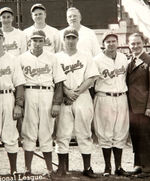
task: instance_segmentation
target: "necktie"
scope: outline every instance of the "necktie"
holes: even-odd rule
[[[131,64],[131,70],[133,70],[135,66],[136,62],[136,57],[134,57],[133,59],[132,57]]]

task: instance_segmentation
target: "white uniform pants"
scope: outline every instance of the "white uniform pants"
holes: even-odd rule
[[[14,121],[12,115],[13,117],[14,101],[14,97],[13,93],[9,93],[5,94],[0,94],[0,133],[1,141],[5,143],[4,144],[6,151],[10,153],[14,153],[18,152],[18,137],[19,135],[16,126],[16,121]]]
[[[106,96],[108,95],[101,94],[103,95],[98,95],[95,97],[94,104],[94,121],[95,131],[97,136],[99,140],[99,144],[104,148],[108,148],[115,147],[122,149],[124,146],[126,142],[127,136],[128,138],[129,122],[129,115],[127,97],[126,95],[122,95],[118,97]]]
[[[92,100],[89,93],[84,93],[86,94],[81,94],[77,99],[72,105],[66,105],[62,104],[61,111],[58,123],[57,132],[56,152],[61,154],[68,153],[69,149],[69,143],[72,135],[73,127],[74,129],[76,138],[78,143],[79,149],[82,154],[90,154],[92,150],[91,128],[91,124],[93,117],[93,105]]]
[[[53,150],[52,139],[52,135],[54,127],[54,120],[51,116],[51,111],[53,95],[53,91],[49,90],[31,89],[26,89],[25,92],[25,111],[23,123],[22,127],[23,147],[26,151],[34,151],[36,146],[36,142],[38,138],[39,141],[39,145],[42,152],[50,152]]]

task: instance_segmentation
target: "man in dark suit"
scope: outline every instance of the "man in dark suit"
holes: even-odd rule
[[[139,33],[135,33],[129,36],[129,47],[133,55],[129,64],[127,77],[128,91],[129,108],[130,112],[130,133],[133,146],[134,158],[134,174],[139,174],[139,177],[146,176],[150,175],[150,57],[145,51],[144,53],[143,47],[144,43],[142,35],[138,34]]]

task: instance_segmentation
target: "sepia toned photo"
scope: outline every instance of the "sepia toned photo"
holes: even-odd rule
[[[150,20],[150,0],[145,0],[0,0],[0,181],[115,181],[150,181]]]

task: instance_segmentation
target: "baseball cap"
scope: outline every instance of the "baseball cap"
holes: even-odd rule
[[[0,29],[0,36],[4,36],[3,33],[2,29]]]
[[[35,4],[32,6],[30,12],[31,10],[31,14],[35,9],[39,9],[46,10],[45,6],[39,3],[38,3],[36,4]]]
[[[35,30],[37,31],[33,31],[30,37],[30,39],[39,38],[45,38],[46,37],[45,33],[41,30]]]
[[[12,9],[8,7],[4,7],[0,9],[0,14],[1,16],[4,12],[8,12],[12,14],[13,16],[14,13]]]
[[[108,31],[104,33],[102,37],[102,43],[104,43],[104,42],[108,37],[112,36],[116,37],[117,41],[118,39],[118,38],[117,34],[112,31]]]
[[[79,36],[77,30],[73,29],[66,29],[64,33],[64,37],[66,37],[73,36],[77,38]]]

